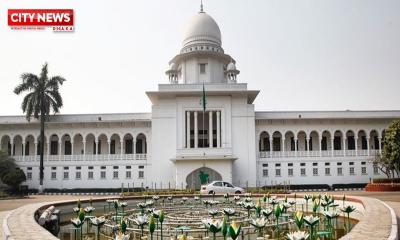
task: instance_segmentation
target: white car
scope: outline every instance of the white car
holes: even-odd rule
[[[232,184],[227,182],[221,181],[214,181],[207,185],[202,185],[200,190],[200,194],[223,194],[227,193],[232,194],[241,194],[245,192],[243,188],[233,186]]]

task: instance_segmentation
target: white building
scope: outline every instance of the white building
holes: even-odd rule
[[[237,83],[238,72],[233,58],[225,53],[222,47],[220,30],[216,22],[202,10],[190,22],[184,36],[181,51],[170,62],[167,72],[169,83],[160,85],[157,91],[146,92],[152,104],[152,113],[65,115],[52,116],[46,124],[44,188],[118,188],[123,184],[137,187],[174,188],[199,187],[199,171],[209,174],[209,180],[221,179],[243,186],[256,186],[280,183],[306,184],[362,183],[381,175],[370,162],[381,149],[383,131],[391,120],[400,118],[400,111],[331,111],[291,112],[255,112],[253,103],[260,91],[247,89],[247,83]],[[32,188],[39,188],[39,158],[37,149],[39,136],[39,121],[27,122],[24,116],[1,116],[0,121],[0,147],[14,157],[27,176],[27,184]],[[203,91],[203,83],[207,97],[207,107],[204,113],[200,102]]]

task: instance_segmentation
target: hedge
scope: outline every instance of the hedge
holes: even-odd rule
[[[400,178],[395,178],[391,179],[385,178],[381,178],[377,179],[373,179],[373,183],[400,183]]]

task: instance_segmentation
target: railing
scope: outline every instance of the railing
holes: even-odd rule
[[[369,150],[357,150],[359,151],[353,150],[328,150],[318,151],[320,150],[312,151],[260,151],[259,154],[259,158],[282,158],[303,157],[345,157],[343,156],[350,157],[354,157],[359,156],[363,157],[368,156],[372,157],[376,155],[376,154],[380,152],[380,150],[371,149]]]
[[[44,157],[44,161],[54,162],[57,161],[108,161],[129,160],[147,160],[148,156],[148,154],[136,154],[136,158],[134,154],[98,154],[96,155],[45,155]],[[39,155],[35,156],[34,155],[24,156],[19,155],[17,156],[11,156],[18,162],[33,162],[41,160]]]

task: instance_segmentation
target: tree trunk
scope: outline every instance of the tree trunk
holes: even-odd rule
[[[40,125],[40,165],[39,169],[40,173],[40,178],[39,193],[43,193],[43,187],[44,169],[44,135],[45,117],[46,113],[45,115],[44,97],[42,96],[41,102],[41,106]]]

